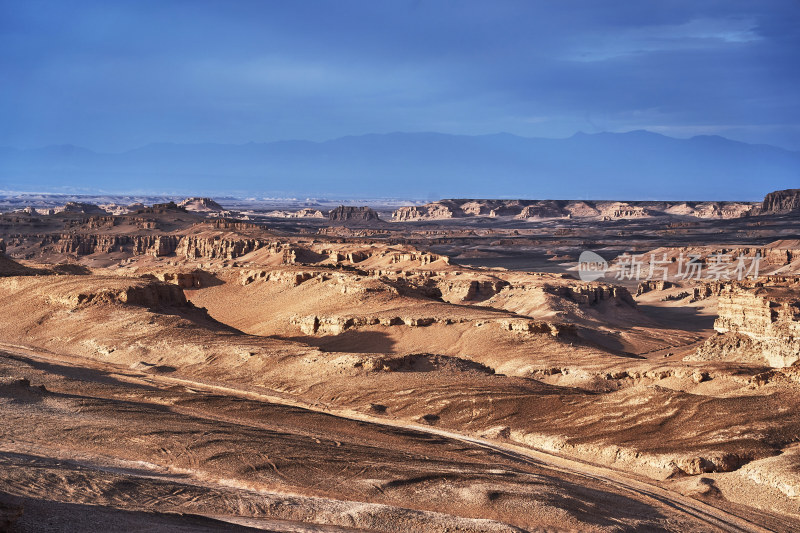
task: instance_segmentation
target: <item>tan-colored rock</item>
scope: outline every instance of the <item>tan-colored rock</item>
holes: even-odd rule
[[[454,217],[463,215],[462,211],[453,204],[455,202],[443,201],[428,204],[421,206],[411,206],[401,207],[394,211],[392,215],[392,220],[400,222],[406,221],[423,220],[434,220],[449,219]]]
[[[639,283],[637,288],[636,295],[639,296],[646,293],[654,291],[663,291],[670,288],[674,287],[674,283],[664,280],[647,280]]]
[[[176,285],[183,289],[196,288],[200,288],[203,286],[202,279],[202,273],[198,271],[193,271],[191,272],[162,272],[154,274],[154,277],[160,281]]]
[[[207,213],[215,212],[218,213],[226,210],[218,203],[211,198],[203,197],[191,197],[185,199],[177,204],[178,206],[187,210],[188,211]]]
[[[725,286],[719,294],[718,317],[713,325],[718,334],[710,339],[688,359],[707,360],[719,359],[763,361],[773,367],[787,367],[800,360],[800,285],[793,283],[775,283],[767,285],[759,282],[747,284],[732,283]]]
[[[201,258],[210,259],[234,259],[258,249],[266,245],[267,243],[258,239],[243,238],[199,237],[188,236],[181,238],[176,249],[176,253],[189,259],[197,259]]]
[[[172,307],[192,307],[186,299],[182,290],[179,286],[149,279],[100,278],[91,280],[91,285],[85,289],[75,288],[82,283],[73,284],[53,291],[49,297],[49,301],[72,308],[83,306],[102,304],[122,304],[149,308]],[[77,280],[83,276],[76,276]]]
[[[436,220],[465,217],[483,217],[492,218],[508,216],[518,219],[583,218],[610,220],[637,219],[655,217],[691,217],[707,219],[724,219],[748,216],[753,210],[756,204],[749,202],[693,202],[637,201],[626,202],[614,201],[545,200],[446,199],[419,206],[403,206],[393,212],[392,221],[399,222],[421,220]]]

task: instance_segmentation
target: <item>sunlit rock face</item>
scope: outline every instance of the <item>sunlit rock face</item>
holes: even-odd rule
[[[719,295],[718,316],[713,327],[718,333],[699,348],[693,359],[761,360],[776,368],[787,367],[800,360],[800,294],[796,283],[786,283],[781,285],[749,287],[735,284],[723,287]]]
[[[204,212],[220,212],[225,210],[219,203],[210,198],[204,197],[190,197],[180,202],[177,206],[185,208],[187,211]]]
[[[392,221],[399,222],[426,220],[439,220],[470,217],[512,217],[519,220],[531,219],[586,218],[608,221],[615,220],[667,217],[709,219],[713,220],[738,218],[750,215],[758,205],[750,202],[722,202],[718,201],[698,202],[638,201],[625,202],[617,201],[541,200],[452,199],[446,199],[422,205],[400,207],[393,212]]]

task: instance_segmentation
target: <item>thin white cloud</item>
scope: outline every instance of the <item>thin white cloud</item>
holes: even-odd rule
[[[603,61],[639,54],[666,51],[676,51],[697,50],[728,45],[748,43],[762,39],[755,31],[756,24],[753,20],[737,19],[717,19],[704,18],[692,20],[684,24],[623,28],[619,28],[616,32],[606,31],[601,35],[591,36],[587,39],[587,44],[567,53],[567,60],[586,62]]]

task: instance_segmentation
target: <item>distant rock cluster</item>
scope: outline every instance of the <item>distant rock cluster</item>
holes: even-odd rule
[[[474,217],[502,218],[526,221],[557,219],[587,219],[605,221],[639,219],[660,217],[678,219],[731,219],[749,216],[795,213],[800,213],[800,189],[789,189],[768,193],[762,202],[712,201],[651,201],[565,200],[487,199],[445,199],[421,205],[403,206],[392,212],[392,222],[402,222]],[[189,197],[177,203],[172,202],[156,204],[148,207],[138,202],[125,205],[106,203],[100,205],[77,201],[68,201],[64,205],[44,208],[30,206],[15,210],[15,213],[39,216],[59,214],[116,215],[164,209],[178,209],[210,217],[248,219],[248,215],[262,215],[275,218],[327,219],[334,223],[363,223],[381,221],[379,214],[370,207],[341,205],[328,212],[309,207],[293,211],[277,210],[266,212],[251,211],[243,212],[230,211],[211,198],[205,197]]]
[[[302,218],[323,219],[328,217],[323,211],[312,208],[303,208],[296,211],[277,210],[268,212],[267,216],[278,218]]]
[[[121,205],[114,203],[106,203],[99,205],[87,202],[69,201],[60,206],[40,208],[29,206],[18,210],[15,212],[36,216],[45,216],[63,213],[70,214],[105,215],[105,214],[118,215],[133,213],[143,210],[176,209],[210,215],[223,215],[230,212],[212,199],[205,197],[189,197],[178,203],[172,202],[156,203],[149,207],[139,202],[126,205]]]
[[[393,212],[392,219],[397,222],[420,220],[433,220],[480,216],[492,218],[497,217],[511,217],[522,220],[531,219],[585,218],[603,220],[630,219],[656,217],[689,217],[715,219],[723,219],[736,218],[753,214],[758,204],[750,202],[715,202],[615,201],[546,200],[448,199],[417,206],[402,207]]]

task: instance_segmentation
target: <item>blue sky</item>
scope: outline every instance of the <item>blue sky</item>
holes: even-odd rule
[[[437,0],[177,1],[71,1],[0,0],[0,144],[22,148],[69,143],[105,151],[122,151],[152,142],[203,143],[239,143],[294,139],[323,140],[348,135],[402,131],[430,131],[472,135],[505,132],[526,136],[566,137],[575,133],[645,129],[681,138],[706,133],[800,150],[800,3],[796,0],[645,1]]]

